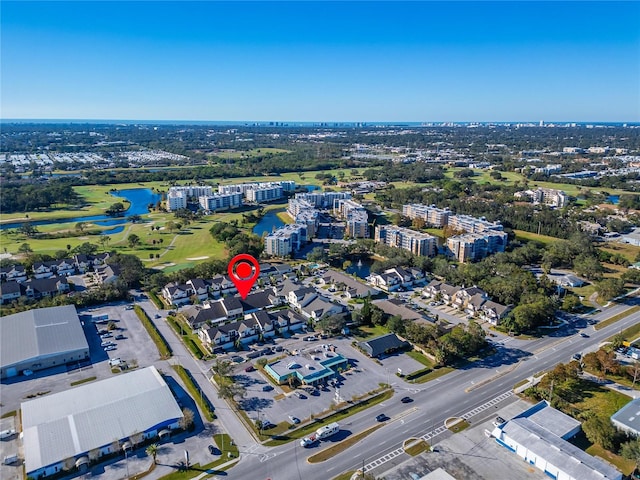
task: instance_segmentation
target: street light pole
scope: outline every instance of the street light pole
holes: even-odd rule
[[[127,450],[123,444],[123,448],[125,455],[125,460],[126,472],[127,480],[129,479],[128,459],[128,455]]]

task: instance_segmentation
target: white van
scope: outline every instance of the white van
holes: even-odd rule
[[[9,455],[4,457],[3,463],[6,465],[10,465],[13,464],[18,463],[18,455],[16,454],[12,455]]]

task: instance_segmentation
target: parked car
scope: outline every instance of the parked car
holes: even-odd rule
[[[263,385],[262,390],[263,392],[267,392],[273,390],[274,388],[274,387],[268,384],[267,385]]]
[[[125,308],[125,310],[132,310],[134,308],[133,305],[127,305]]]
[[[11,437],[16,434],[16,430],[14,429],[8,429],[0,432],[0,439],[6,439]]]
[[[251,372],[255,370],[255,369],[253,365],[251,365],[247,366],[244,370],[246,372]]]
[[[288,417],[293,424],[298,424],[300,423],[300,419],[294,416],[289,415],[289,417]]]
[[[102,341],[100,346],[104,348],[105,347],[111,346],[115,344],[114,343],[110,341],[106,340],[104,341]]]
[[[33,371],[28,369],[24,369],[22,373],[24,376],[28,376],[33,375]]]
[[[155,319],[160,319],[161,317],[161,315],[157,314],[155,314]]]
[[[211,455],[216,455],[218,454],[218,450],[212,445],[208,445],[208,450]]]
[[[499,416],[498,417],[497,416],[493,422],[493,425],[497,427],[505,423],[506,423],[505,419]]]
[[[302,399],[306,399],[307,397],[303,393],[296,391],[295,393],[298,398]]]
[[[119,334],[115,336],[116,341],[117,340],[121,340],[126,338],[125,337],[123,334]]]
[[[116,349],[117,347],[114,345],[110,345],[105,347],[104,346],[104,351],[111,351]]]
[[[106,333],[99,336],[103,339],[107,338],[111,338],[114,336],[110,333]]]

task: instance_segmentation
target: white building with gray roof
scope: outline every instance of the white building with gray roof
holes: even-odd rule
[[[503,424],[496,427],[491,433],[497,443],[515,453],[527,462],[541,470],[550,477],[560,480],[622,480],[622,474],[606,462],[590,455],[567,441],[580,432],[581,426],[580,422],[550,406],[548,402],[542,401]]]
[[[94,459],[130,447],[134,442],[130,438],[136,436],[138,441],[170,434],[171,430],[178,427],[183,414],[167,384],[154,366],[87,384],[58,393],[41,397],[21,404],[24,448],[24,462],[26,475],[35,479],[56,474],[62,470],[64,465],[72,459],[77,468],[85,468]]]
[[[611,416],[611,421],[618,429],[622,430],[631,435],[636,437],[640,437],[640,399],[634,399]]]
[[[25,370],[39,370],[84,360],[89,358],[89,347],[79,318],[74,305],[62,306],[29,310],[0,318],[0,377],[4,378],[16,376]]]

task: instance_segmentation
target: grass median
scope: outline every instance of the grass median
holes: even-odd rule
[[[317,419],[313,422],[305,426],[279,436],[275,439],[263,443],[266,446],[278,446],[289,442],[296,439],[300,439],[316,431],[321,425],[339,421],[361,411],[363,411],[374,405],[378,404],[392,397],[394,393],[391,389],[383,392],[365,400],[361,401],[320,419]]]
[[[598,323],[594,326],[595,330],[599,330],[608,326],[636,312],[640,311],[640,306],[634,306],[618,314],[613,316],[608,319]]]
[[[383,424],[378,424],[360,433],[348,437],[344,440],[333,445],[311,456],[307,460],[310,464],[323,462],[342,452],[374,432],[383,426]]]
[[[165,339],[143,309],[137,305],[134,308],[134,310],[143,325],[156,345],[161,359],[167,359],[172,356],[172,352],[171,348]]]
[[[212,405],[197,383],[195,381],[191,375],[190,372],[180,365],[172,365],[172,367],[183,381],[187,389],[204,414],[205,418],[209,421],[213,421],[215,418],[214,409]]]

